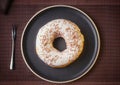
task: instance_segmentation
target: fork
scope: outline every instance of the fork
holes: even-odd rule
[[[13,25],[12,28],[12,46],[11,57],[10,66],[10,70],[14,70],[14,66],[15,62],[14,63],[15,53],[15,45],[16,33],[16,29],[17,29],[16,25]]]

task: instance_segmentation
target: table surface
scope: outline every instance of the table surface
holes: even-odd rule
[[[37,77],[28,69],[23,60],[22,57],[20,49],[21,34],[27,22],[35,13],[43,8],[51,5],[60,4],[65,4],[77,7],[87,13],[93,20],[97,26],[98,30],[100,34],[101,43],[101,47],[98,59],[92,70],[83,77],[82,78],[67,84],[74,85],[80,85],[78,84],[87,85],[111,85],[115,84],[116,85],[120,85],[120,0],[93,0],[44,0],[23,0],[25,1],[19,0],[14,0],[14,2],[10,11],[8,15],[4,15],[0,10],[0,85],[29,85],[38,85],[43,84],[47,85],[51,85],[53,84],[42,80]],[[16,44],[15,60],[16,68],[14,71],[9,70],[9,66],[11,53],[11,32],[12,24],[14,24],[14,23],[18,25],[17,35]]]

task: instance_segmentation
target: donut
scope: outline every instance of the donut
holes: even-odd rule
[[[84,45],[84,37],[80,30],[80,28],[74,23],[69,20],[63,19],[56,19],[51,21],[50,21],[39,29],[39,30],[36,37],[36,52],[38,56],[43,62],[51,67],[56,68],[61,68],[65,67],[69,65],[73,62],[78,58],[79,58],[81,53],[82,53]],[[59,51],[58,49],[54,48],[53,43],[53,41],[57,38],[59,37],[62,37],[65,41],[66,45],[66,49],[62,50],[64,51]]]

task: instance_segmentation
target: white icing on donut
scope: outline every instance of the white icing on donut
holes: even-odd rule
[[[61,67],[64,67],[68,65],[78,58],[81,53],[83,49],[84,42],[84,38],[80,31],[80,30],[77,25],[68,20],[62,19],[55,19],[57,20],[53,20],[49,22],[42,27],[40,29],[37,35],[36,42],[36,52],[40,59],[47,64],[52,67],[57,67],[55,68],[59,67],[57,68]],[[54,39],[58,37],[63,37],[66,43],[67,48],[63,51],[61,52],[54,48],[52,44],[53,44]]]

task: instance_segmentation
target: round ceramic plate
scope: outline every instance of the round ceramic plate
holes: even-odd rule
[[[23,57],[24,60],[27,66],[35,75],[44,80],[54,83],[65,83],[70,82],[76,80],[80,78],[84,75],[92,68],[95,63],[96,59],[97,59],[100,47],[100,40],[98,32],[96,27],[94,23],[89,16],[82,11],[76,8],[71,6],[61,5],[53,5],[55,6],[50,6],[39,11],[29,20],[24,29],[21,40],[21,50]],[[55,19],[66,19],[71,21],[77,24],[79,27],[85,39],[83,52],[77,60],[68,66],[64,68],[58,68],[60,69],[50,67],[40,60],[37,55],[35,50],[36,36],[38,32],[39,29],[48,22]]]

